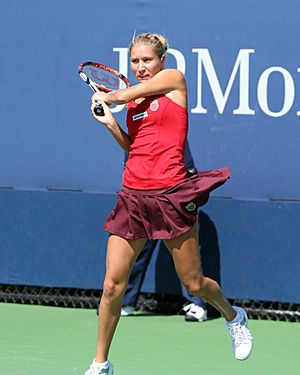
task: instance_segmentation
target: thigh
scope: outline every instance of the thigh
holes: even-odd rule
[[[189,231],[180,236],[170,240],[164,240],[165,244],[171,253],[178,276],[183,282],[187,278],[198,278],[203,276],[202,271],[200,255],[200,250],[198,240],[198,223],[196,223]]]
[[[127,240],[115,235],[111,235],[108,240],[107,248],[106,261],[106,277],[113,279],[115,283],[127,282],[132,268],[134,263],[136,259],[140,253],[147,239]]]

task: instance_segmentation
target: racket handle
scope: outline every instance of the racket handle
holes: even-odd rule
[[[105,114],[103,108],[101,104],[97,104],[95,108],[94,107],[94,112],[96,116],[104,116]]]
[[[101,104],[98,104],[94,109],[94,111],[95,115],[100,116],[104,116],[105,114],[103,108]]]

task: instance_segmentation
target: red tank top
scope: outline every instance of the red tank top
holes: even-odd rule
[[[129,152],[129,157],[126,163],[123,179],[123,185],[132,188],[142,190],[158,189],[175,185],[183,180],[186,176],[186,170],[184,164],[184,149],[187,135],[188,123],[188,111],[164,95],[158,95],[145,98],[140,104],[133,102],[128,103],[127,120],[128,131],[132,141]]]

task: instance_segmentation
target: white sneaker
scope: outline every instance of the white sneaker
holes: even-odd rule
[[[94,358],[93,362],[90,367],[85,373],[85,375],[113,375],[114,373],[114,369],[113,364],[108,361],[108,365],[106,367],[100,366],[99,365]]]
[[[185,316],[185,320],[191,322],[201,322],[207,320],[207,311],[203,308],[199,306],[192,303],[182,308],[186,312]]]
[[[239,307],[234,306],[235,311],[240,315],[240,320],[235,323],[226,323],[227,328],[229,329],[229,333],[232,339],[232,348],[236,359],[243,360],[247,359],[250,355],[252,350],[253,344],[253,339],[249,329],[248,328],[248,319],[245,310]]]
[[[127,305],[126,306],[122,306],[121,311],[121,316],[130,316],[134,315],[135,311],[135,307]]]

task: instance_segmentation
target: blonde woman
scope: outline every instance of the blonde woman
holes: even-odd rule
[[[85,375],[114,375],[114,369],[108,358],[110,345],[119,320],[123,296],[125,292],[132,267],[147,239],[162,239],[172,255],[178,276],[183,284],[191,293],[204,299],[221,313],[225,320],[231,336],[235,358],[242,360],[248,358],[252,349],[252,337],[247,325],[248,319],[245,311],[237,307],[232,307],[215,281],[203,275],[199,254],[197,222],[197,208],[207,202],[210,192],[225,182],[230,176],[230,171],[226,167],[207,172],[200,172],[195,176],[187,178],[184,163],[184,151],[188,128],[187,91],[185,79],[182,73],[175,69],[164,69],[168,41],[161,35],[148,33],[135,36],[129,47],[131,68],[139,83],[126,89],[121,89],[108,94],[97,93],[92,96],[91,111],[96,120],[105,126],[119,144],[129,155],[124,172],[122,188],[115,207],[103,226],[110,234],[107,246],[106,274],[99,309],[98,333],[96,355],[94,361]],[[127,104],[127,134],[119,125],[109,109],[109,104]],[[100,100],[106,115],[97,117],[94,113],[94,108]]]

